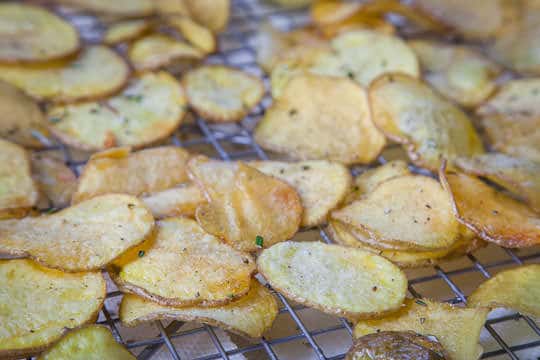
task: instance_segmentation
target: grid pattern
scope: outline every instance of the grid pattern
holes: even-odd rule
[[[108,325],[116,339],[137,354],[138,359],[151,359],[161,348],[166,347],[172,359],[180,359],[179,350],[174,344],[175,340],[201,334],[207,336],[214,348],[213,352],[196,355],[197,360],[229,359],[241,354],[250,359],[294,359],[299,357],[317,359],[342,359],[351,344],[352,326],[346,320],[333,318],[290,302],[279,293],[274,292],[281,303],[281,309],[274,328],[280,328],[280,332],[273,331],[257,343],[249,343],[234,337],[237,346],[231,349],[225,346],[217,329],[204,325],[184,330],[182,322],[174,321],[167,324],[159,321],[154,323],[160,335],[134,341],[128,340],[117,316],[117,303],[121,296],[119,291],[114,290],[109,292],[98,323]],[[466,257],[430,268],[407,271],[410,295],[414,297],[428,297],[456,304],[466,304],[468,294],[481,282],[502,269],[527,263],[540,262],[540,250],[516,251],[490,246]],[[257,65],[251,37],[262,21],[269,20],[277,27],[286,30],[305,24],[308,20],[305,12],[279,9],[261,0],[233,0],[232,18],[228,29],[220,38],[220,53],[210,57],[207,62],[223,64],[240,68],[262,78],[264,74]],[[252,129],[271,101],[268,94],[254,112],[239,124],[215,125],[209,124],[203,118],[191,117],[166,143],[184,147],[192,151],[227,160],[269,159],[271,155],[262,150],[252,139]],[[482,344],[485,350],[482,358],[503,359],[538,359],[540,355],[540,329],[535,320],[517,313],[506,312],[489,318],[482,335]],[[83,14],[62,13],[72,19],[81,30],[84,40],[95,42],[103,29],[90,17]],[[52,142],[46,151],[58,152],[77,175],[86,161],[87,155]],[[331,242],[324,228],[302,231],[298,238]],[[394,148],[387,151],[380,157],[379,162],[383,163],[389,159]],[[516,339],[511,335],[516,331],[527,334]],[[315,322],[311,319],[314,313],[319,320],[323,315],[323,321]],[[523,356],[526,350],[536,354]],[[475,285],[469,285],[472,278]],[[359,167],[352,172],[363,170]],[[266,87],[269,81],[265,78]]]

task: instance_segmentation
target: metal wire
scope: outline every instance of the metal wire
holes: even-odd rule
[[[122,331],[117,314],[117,307],[106,302],[102,312],[104,320],[98,322],[109,326],[117,340],[138,353],[138,360],[149,359],[164,345],[173,359],[181,359],[173,340],[183,337],[206,333],[215,347],[215,354],[199,354],[196,360],[226,359],[239,354],[251,354],[254,359],[268,358],[274,360],[279,360],[277,348],[284,344],[305,349],[306,345],[311,349],[313,359],[343,359],[349,346],[344,347],[336,354],[328,355],[318,339],[325,335],[340,331],[350,338],[352,334],[351,325],[344,319],[338,319],[337,325],[311,330],[307,327],[300,313],[307,308],[293,304],[280,294],[275,293],[282,304],[278,321],[291,321],[298,327],[295,334],[262,339],[257,343],[242,344],[236,348],[227,350],[213,328],[207,325],[188,330],[181,330],[182,322],[173,321],[166,327],[159,321],[155,323],[159,333],[158,337],[134,341],[127,341],[121,336]],[[287,30],[306,23],[307,19],[305,11],[294,11],[277,8],[261,0],[233,0],[233,9],[229,28],[220,38],[220,53],[210,57],[209,62],[223,64],[243,69],[262,77],[264,72],[256,65],[254,48],[248,39],[256,30],[262,21],[269,19],[280,28]],[[227,125],[211,125],[202,118],[196,118],[194,122],[184,125],[170,139],[171,144],[184,147],[196,152],[200,150],[213,152],[209,155],[225,160],[254,159],[265,160],[269,158],[263,149],[254,142],[252,135],[253,124],[264,114],[265,107],[270,103],[268,95],[256,110],[239,124]],[[482,262],[473,255],[464,258],[472,263],[446,272],[441,266],[435,266],[431,275],[423,275],[426,271],[409,274],[409,292],[414,297],[423,297],[422,291],[417,288],[432,282],[441,282],[447,286],[455,297],[445,300],[452,303],[466,303],[467,297],[457,284],[455,278],[460,275],[477,273],[486,279],[491,277],[490,270],[515,265],[521,265],[525,262],[540,262],[540,251],[521,255],[511,250],[505,249],[506,259]],[[540,330],[537,323],[532,319],[518,314],[491,317],[484,326],[490,335],[500,348],[483,353],[482,358],[491,358],[507,354],[510,359],[520,359],[519,352],[526,349],[540,349]],[[536,337],[524,343],[509,344],[505,335],[497,332],[494,326],[523,320],[530,328]],[[61,152],[66,163],[78,174],[83,161],[75,161],[70,150],[62,145],[55,145],[46,150],[54,149]],[[317,232],[313,232],[313,240],[332,241],[322,228]],[[122,294],[117,291],[110,291],[107,296],[107,300],[115,298]],[[95,34],[86,38],[96,41]],[[380,158],[381,164],[387,160]]]

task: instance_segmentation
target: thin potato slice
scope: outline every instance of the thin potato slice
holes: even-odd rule
[[[76,328],[82,325],[96,320],[106,295],[106,282],[100,273],[84,273],[70,274],[55,270],[44,268],[30,260],[19,259],[15,260],[0,260],[0,301],[2,308],[0,315],[0,358],[15,359],[29,357],[40,352],[59,339],[67,329]]]
[[[296,302],[316,308],[327,313],[340,315],[350,318],[369,318],[399,309],[405,297],[407,280],[403,272],[389,261],[379,256],[361,250],[316,242],[283,242],[263,251],[257,261],[259,271],[274,288]]]
[[[427,168],[432,171],[437,171],[441,164],[441,159],[448,159],[450,166],[457,156],[470,156],[484,152],[482,143],[468,116],[455,105],[441,97],[430,88],[418,80],[402,74],[390,74],[380,78],[373,83],[369,90],[369,96],[374,124],[389,138],[402,144],[406,149],[412,162],[419,166]]]
[[[100,195],[110,193],[124,193],[139,196],[168,189],[188,181],[187,164],[189,153],[180,147],[168,146],[154,148],[133,152],[128,148],[117,148],[94,154],[87,163],[80,178],[77,190],[73,197],[73,204]]]
[[[0,65],[0,79],[10,83],[20,88],[33,97],[39,100],[46,100],[63,103],[107,97],[119,91],[127,83],[130,71],[126,62],[114,51],[104,46],[97,45],[86,48],[72,61],[56,63],[50,63],[34,65]]]
[[[300,160],[324,159],[348,164],[359,163],[369,163],[377,157],[385,144],[384,136],[376,129],[371,120],[368,102],[365,91],[351,80],[313,75],[307,75],[294,77],[284,89],[283,95],[272,104],[255,130],[254,138],[263,148],[285,154]]]
[[[180,15],[189,16],[189,12],[184,0],[153,0],[154,6],[158,14],[163,15]]]
[[[255,272],[255,264],[253,258],[222,243],[215,237],[205,232],[194,220],[179,217],[157,221],[156,236],[116,261],[110,268],[110,274],[122,291],[135,294],[163,305],[180,307],[194,305],[207,306],[224,305],[245,295],[250,288],[251,275]]]
[[[356,324],[354,334],[355,338],[382,331],[413,331],[419,334],[427,336],[431,335],[436,337],[453,360],[465,360],[478,359],[482,352],[479,342],[480,333],[486,319],[488,311],[486,308],[461,308],[445,303],[440,303],[424,299],[407,299],[404,306],[396,313],[384,318],[361,321]]]
[[[498,91],[476,110],[477,114],[484,117],[489,117],[502,116],[510,118],[521,115],[535,117],[540,116],[540,104],[538,101],[540,97],[540,78],[524,78],[522,79],[514,79],[503,84]]]
[[[310,16],[313,23],[320,27],[341,22],[352,16],[362,8],[362,4],[357,2],[349,2],[338,0],[317,0],[310,6]]]
[[[187,185],[172,188],[141,197],[142,202],[145,204],[152,213],[154,217],[159,219],[163,218],[183,215],[194,218],[196,213],[196,209],[200,204],[205,202],[204,196],[197,186],[193,184],[185,184]]]
[[[230,0],[183,0],[192,18],[200,24],[216,33],[220,32],[225,29],[228,23],[230,15],[230,6],[231,8]]]
[[[32,173],[39,188],[46,197],[50,206],[54,208],[62,208],[68,206],[71,200],[72,195],[75,191],[77,187],[77,178],[73,171],[61,161],[55,158],[38,153],[34,153],[31,160],[32,166]]]
[[[121,17],[141,17],[151,15],[154,11],[153,0],[137,0],[121,1],[99,0],[59,0],[61,3],[97,13]]]
[[[103,43],[110,45],[115,45],[120,43],[125,42],[131,41],[140,37],[151,28],[152,24],[151,22],[145,19],[137,19],[135,20],[127,20],[116,23],[112,25],[107,29],[103,38]]]
[[[174,28],[179,31],[182,36],[191,44],[202,51],[206,54],[216,51],[217,47],[216,39],[213,33],[205,27],[186,16],[169,16],[167,19],[167,23]]]
[[[510,156],[498,153],[489,153],[469,158],[457,158],[456,165],[465,172],[479,176],[485,177],[497,184],[502,186],[519,197],[524,199],[532,208],[540,212],[540,163],[535,162],[525,159]]]
[[[183,90],[175,78],[165,72],[146,73],[134,79],[128,87],[121,94],[100,102],[91,102],[62,106],[53,107],[48,112],[48,116],[51,123],[51,131],[63,142],[78,149],[87,150],[101,150],[116,146],[124,146],[141,147],[167,137],[180,125],[186,112],[186,101]]]
[[[0,139],[0,212],[32,207],[37,203],[39,195],[38,191],[31,177],[31,169],[30,158],[24,149],[17,145],[4,140]]]
[[[13,63],[22,62],[38,62],[62,58],[75,53],[80,47],[78,32],[71,24],[54,14],[41,7],[12,2],[0,4],[0,61]]]
[[[184,76],[182,82],[186,90],[186,94],[190,105],[199,115],[211,121],[218,122],[234,122],[241,121],[260,101],[264,94],[264,86],[261,80],[256,77],[239,70],[223,66],[213,66],[207,65],[191,71]]]
[[[102,268],[124,252],[142,242],[151,231],[154,224],[154,220],[151,214],[138,199],[125,195],[103,195],[86,201],[51,215],[45,215],[38,217],[29,217],[19,220],[8,220],[0,221],[0,253],[22,256],[28,256],[48,267],[55,268],[70,272],[96,270]]]
[[[423,78],[443,95],[461,105],[468,107],[473,107],[478,105],[486,99],[496,88],[495,81],[502,69],[496,64],[478,52],[466,46],[449,45],[432,41],[416,40],[408,43],[416,53],[425,74]]]
[[[122,324],[126,326],[135,326],[141,323],[158,320],[194,321],[219,327],[248,338],[260,338],[272,325],[278,313],[277,301],[271,292],[255,280],[252,279],[249,292],[239,299],[225,305],[214,307],[203,307],[197,306],[178,308],[164,306],[148,301],[137,296],[128,294],[122,300],[120,307],[119,314]]]
[[[443,169],[439,175],[442,184],[445,189],[452,197],[454,205],[454,212],[459,221],[469,228],[485,241],[492,242],[503,247],[515,248],[528,247],[540,244],[540,216],[523,204],[505,194],[497,191],[475,177],[464,174],[445,174]]]
[[[480,306],[492,308],[502,307],[514,309],[524,314],[536,317],[540,317],[540,289],[540,264],[532,264],[500,272],[480,285],[470,296],[468,299],[469,306]]]
[[[292,186],[279,179],[267,175],[243,163],[232,164],[198,157],[189,162],[189,170],[195,181],[208,198],[209,202],[199,205],[196,212],[196,219],[205,231],[221,238],[234,247],[242,251],[255,251],[262,247],[267,247],[279,242],[292,238],[298,229],[302,218],[302,207],[300,197]]]
[[[250,162],[249,165],[266,174],[273,176],[286,182],[296,189],[301,199],[304,210],[301,225],[307,227],[311,227],[325,223],[328,213],[339,205],[349,190],[351,179],[349,170],[342,164],[324,161],[287,162],[273,161],[259,161],[255,162]]]
[[[378,243],[385,244],[390,248],[405,250],[418,250],[423,251],[442,250],[451,247],[459,238],[459,224],[453,215],[452,203],[449,196],[437,181],[429,177],[414,175],[409,175],[390,179],[382,183],[364,197],[339,210],[332,212],[332,218],[367,232],[371,238]]]
[[[38,360],[90,360],[94,359],[127,360],[135,360],[136,358],[125,348],[115,340],[111,332],[107,327],[99,325],[89,325],[84,327],[70,332],[66,335],[55,345],[39,356]]]
[[[0,110],[2,114],[2,118],[0,121],[0,137],[25,147],[38,148],[44,147],[44,145],[37,136],[44,136],[48,135],[47,124],[45,117],[36,103],[24,93],[15,87],[7,83],[0,82]]]
[[[179,61],[196,62],[204,58],[204,53],[200,50],[182,41],[177,40],[169,36],[161,34],[150,34],[134,42],[130,47],[128,53],[128,58],[136,70],[140,72],[148,70],[155,70]]]

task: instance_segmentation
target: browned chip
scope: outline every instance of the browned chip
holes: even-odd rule
[[[70,168],[66,166],[63,162],[53,157],[37,153],[32,154],[32,171],[36,182],[42,192],[48,200],[50,207],[56,208],[60,208],[68,206],[71,200],[72,195],[75,191],[77,187],[77,180],[76,176]]]
[[[217,33],[221,31],[226,27],[229,20],[230,12],[230,0],[183,0],[191,16],[199,23]]]

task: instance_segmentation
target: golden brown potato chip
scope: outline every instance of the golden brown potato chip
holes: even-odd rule
[[[344,223],[367,232],[372,240],[384,248],[392,249],[429,251],[446,249],[452,246],[459,238],[459,224],[453,215],[452,204],[450,197],[436,180],[429,177],[416,175],[407,175],[387,180],[380,184],[370,193],[341,209],[332,212],[331,217]]]
[[[110,26],[106,31],[103,38],[103,43],[110,45],[115,45],[119,43],[126,42],[139,38],[141,36],[151,28],[152,24],[151,22],[145,19],[136,19],[134,20],[127,20],[116,23]]]
[[[285,154],[300,160],[323,159],[349,164],[358,163],[369,163],[377,157],[385,144],[384,136],[372,124],[366,92],[352,80],[314,75],[306,75],[293,78],[285,88],[282,96],[273,103],[255,130],[254,138],[263,148]]]
[[[477,106],[487,98],[496,88],[495,81],[502,69],[496,64],[475,50],[466,46],[450,45],[433,41],[415,40],[408,43],[417,55],[424,73],[424,79],[444,96],[464,106],[471,107]]]
[[[95,99],[109,96],[119,91],[127,83],[130,71],[126,62],[114,51],[104,46],[97,45],[86,48],[73,60],[66,62],[49,63],[33,65],[0,65],[0,79],[10,83],[20,88],[33,97],[39,100],[47,100],[61,103]]]
[[[405,297],[407,280],[403,272],[389,261],[379,256],[361,250],[316,242],[283,242],[263,251],[257,261],[259,271],[273,287],[292,300],[328,313],[354,318],[373,317],[399,309]]]
[[[182,41],[177,40],[169,36],[161,34],[150,34],[134,42],[130,47],[128,53],[129,60],[137,71],[153,70],[158,69],[179,61],[195,62],[204,59],[204,53],[200,50]]]
[[[262,247],[268,247],[278,242],[292,238],[298,230],[302,217],[303,210],[300,197],[294,188],[283,181],[263,173],[243,163],[228,163],[197,157],[189,161],[189,170],[194,180],[208,198],[209,202],[199,205],[196,212],[196,219],[204,230],[223,239],[234,247],[242,251],[255,251]]]
[[[397,312],[389,316],[378,319],[359,321],[355,327],[354,336],[359,337],[381,331],[412,331],[425,336],[431,335],[436,337],[446,350],[452,360],[467,360],[478,359],[482,352],[482,348],[479,343],[480,334],[488,313],[487,308],[477,308],[473,309],[456,307],[446,303],[440,303],[424,299],[407,299],[404,306]]]
[[[451,166],[454,159],[459,156],[470,156],[484,152],[482,143],[468,116],[459,108],[436,93],[429,87],[418,80],[403,74],[390,74],[381,77],[370,86],[369,96],[374,124],[389,138],[402,144],[407,151],[412,162],[419,166],[427,168],[432,171],[437,171],[441,164],[441,159],[448,159]]]
[[[193,70],[185,74],[182,80],[190,106],[201,116],[211,121],[218,122],[237,122],[242,120],[260,101],[264,94],[264,85],[260,79],[242,71],[228,67],[216,65],[206,65]]]
[[[141,197],[141,200],[152,213],[154,217],[159,219],[163,218],[183,215],[194,218],[198,206],[206,201],[200,189],[195,184],[184,184],[186,185],[176,187],[146,195]]]
[[[192,18],[200,24],[216,33],[224,30],[228,23],[230,14],[230,0],[183,0]]]
[[[456,159],[456,164],[461,170],[478,176],[482,176],[507,189],[519,197],[524,199],[532,208],[540,212],[540,163],[535,162],[525,159],[510,156],[498,153],[488,153],[470,158],[460,158]]]
[[[176,79],[166,72],[146,73],[134,79],[131,83],[121,94],[100,102],[91,102],[62,106],[56,106],[47,111],[52,133],[66,144],[82,150],[100,150],[118,146],[142,147],[167,137],[179,126],[186,112],[186,99],[183,91]]]
[[[77,187],[77,178],[73,171],[61,161],[53,157],[38,153],[34,153],[31,160],[33,176],[40,190],[46,197],[49,207],[58,208],[62,208],[68,206],[71,200],[72,195],[75,191]]]
[[[55,270],[44,268],[30,260],[18,259],[16,260],[0,260],[0,301],[2,308],[0,315],[0,357],[4,359],[15,359],[29,357],[42,351],[61,337],[67,329],[76,328],[82,325],[96,320],[106,295],[106,282],[100,273],[84,273],[70,274]]]
[[[186,5],[184,0],[153,0],[154,6],[157,12],[162,15],[170,15],[172,14],[189,16],[189,12]]]
[[[202,51],[206,54],[216,51],[217,47],[216,39],[213,33],[205,27],[186,16],[167,16],[167,23],[178,31],[189,43]]]
[[[29,217],[19,220],[8,220],[0,221],[0,253],[21,256],[28,256],[48,267],[60,269],[70,272],[96,270],[102,268],[124,252],[142,242],[151,231],[154,224],[154,220],[151,214],[138,199],[127,195],[112,194],[100,196],[86,201],[53,214],[36,217]]]
[[[0,4],[0,26],[2,33],[0,40],[0,61],[8,63],[46,61],[65,57],[75,53],[79,48],[80,44],[78,32],[72,25],[44,8],[27,4],[10,2]]]
[[[497,191],[475,177],[464,174],[446,174],[443,169],[439,175],[442,185],[452,197],[454,204],[454,212],[459,221],[468,227],[484,240],[495,243],[503,247],[517,248],[534,246],[540,244],[540,217],[525,205],[503,193]]]
[[[195,306],[179,308],[163,306],[130,294],[125,295],[121,303],[119,313],[122,324],[126,326],[135,326],[141,323],[157,320],[195,321],[222,328],[248,338],[260,338],[272,325],[278,313],[278,306],[274,295],[257,281],[252,279],[249,292],[239,299],[222,306],[210,307]]]
[[[45,145],[39,140],[38,136],[47,136],[48,132],[45,117],[36,103],[21,91],[9,84],[0,81],[0,110],[2,113],[2,117],[0,121],[0,137],[26,147],[40,148]]]
[[[535,317],[540,317],[540,286],[540,264],[531,264],[508,270],[503,271],[497,274],[483,283],[469,296],[468,301],[469,306],[482,306],[492,308],[502,307],[514,309],[524,314]]]
[[[313,23],[320,27],[327,25],[341,22],[349,18],[362,8],[362,4],[358,2],[350,2],[338,0],[316,0],[310,8],[310,16]]]
[[[33,206],[37,203],[39,195],[38,191],[31,176],[31,166],[29,156],[23,148],[7,141],[0,139],[0,212],[10,210],[15,210],[21,208],[28,208]]]
[[[95,359],[126,360],[135,360],[136,358],[125,348],[115,340],[111,332],[107,327],[99,325],[89,325],[84,327],[70,332],[52,347],[39,356],[38,360],[60,360],[64,359],[81,360]]]
[[[122,17],[139,17],[151,15],[154,11],[153,0],[137,0],[121,1],[99,0],[60,0],[58,2],[71,6],[98,13]]]
[[[351,181],[351,176],[348,168],[341,164],[325,161],[288,162],[272,161],[257,161],[248,163],[251,166],[264,173],[275,177],[284,181],[296,189],[300,197],[304,210],[301,225],[307,227],[316,226],[326,222],[327,214],[339,205],[347,193],[349,189]]]
[[[382,18],[369,15],[362,13],[358,13],[343,21],[323,26],[320,29],[325,38],[333,38],[344,33],[359,30],[370,30],[379,32],[388,35],[395,34],[396,30],[393,25]]]
[[[143,244],[116,261],[110,268],[111,275],[122,291],[133,293],[163,305],[174,306],[185,306],[194,305],[207,306],[224,305],[245,295],[250,288],[251,276],[255,270],[255,264],[253,258],[222,243],[215,237],[206,233],[194,220],[180,217],[158,221],[156,225],[157,229],[155,238],[149,239],[149,244]]]
[[[117,148],[94,154],[87,163],[80,178],[77,190],[73,197],[73,203],[77,203],[95,196],[110,193],[124,193],[136,196],[141,196],[168,189],[189,181],[187,170],[188,152],[182,148],[173,146],[165,146],[133,152],[128,148]]]

